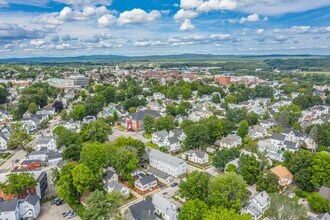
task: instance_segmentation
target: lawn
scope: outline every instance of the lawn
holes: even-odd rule
[[[159,146],[158,145],[151,142],[147,142],[149,143],[146,143],[146,147],[147,146],[154,149],[159,149]]]

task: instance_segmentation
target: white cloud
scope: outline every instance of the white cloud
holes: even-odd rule
[[[275,33],[279,33],[296,34],[319,34],[330,33],[330,26],[313,27],[309,26],[292,26],[292,27],[284,29],[274,29],[273,32]]]
[[[203,3],[203,0],[181,0],[180,3],[180,7],[184,9],[189,9],[196,8],[200,7]]]
[[[0,7],[4,7],[7,6],[8,3],[4,0],[0,0]]]
[[[64,3],[62,4],[71,5],[79,6],[96,5],[101,5],[110,6],[112,2],[112,0],[52,0],[55,2]]]
[[[197,10],[203,12],[213,11],[226,10],[233,10],[237,8],[238,6],[238,4],[236,0],[209,0],[204,2],[203,3],[203,4],[198,7]]]
[[[97,20],[99,27],[107,27],[115,23],[116,21],[116,17],[112,15],[108,14],[106,14],[102,16]]]
[[[40,40],[42,39],[38,40],[31,40],[30,43],[32,46],[36,46],[39,47],[45,44],[46,43],[45,40]]]
[[[256,34],[260,35],[263,34],[264,30],[265,29],[258,29],[256,32]]]
[[[154,10],[149,13],[148,13],[141,9],[132,9],[134,10],[124,12],[119,15],[118,22],[119,25],[132,24],[139,24],[153,22],[157,20],[157,19],[161,17],[161,13],[159,11],[155,10]]]
[[[194,30],[195,26],[191,23],[190,19],[185,19],[183,23],[181,25],[180,30],[185,31],[189,31]]]
[[[177,20],[179,20],[192,19],[198,16],[198,13],[194,11],[190,10],[187,10],[181,9],[174,15],[174,19]]]
[[[242,17],[239,21],[239,23],[244,24],[242,23],[249,22],[255,22],[260,21],[259,15],[257,14],[252,14],[246,17]]]
[[[223,40],[227,40],[231,38],[231,35],[229,34],[212,34],[211,36],[210,34],[210,39],[213,40],[221,41]]]

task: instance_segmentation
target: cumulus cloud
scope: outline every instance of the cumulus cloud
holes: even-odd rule
[[[132,24],[137,24],[148,23],[156,21],[157,19],[161,17],[161,13],[159,11],[155,10],[154,10],[149,13],[141,9],[134,9],[130,11],[126,11],[120,14],[117,22],[118,22],[119,25]]]
[[[212,40],[221,41],[231,39],[231,35],[229,34],[212,34],[211,36],[210,34],[210,39]]]
[[[181,0],[180,3],[180,7],[184,9],[189,9],[196,8],[200,7],[203,3],[203,0]]]
[[[264,30],[265,29],[258,29],[256,32],[256,34],[260,35],[263,34]]]
[[[26,27],[16,24],[6,23],[0,22],[0,40],[20,40],[24,39],[43,38],[46,34],[46,32],[42,30],[30,29]]]
[[[102,16],[97,20],[99,27],[103,27],[101,28],[107,27],[111,25],[115,24],[116,20],[116,17],[110,14],[106,14]]]
[[[185,31],[189,31],[194,30],[195,26],[192,24],[190,19],[185,19],[183,23],[181,24],[180,29],[180,30]]]
[[[174,19],[177,20],[179,20],[192,19],[198,16],[198,13],[194,11],[190,10],[187,10],[181,9],[174,15]]]
[[[45,40],[39,39],[35,39],[30,41],[30,45],[34,46],[39,47],[45,44],[46,43]]]
[[[209,0],[204,2],[203,3],[203,4],[198,7],[197,10],[201,12],[217,11],[222,10],[233,10],[237,8],[238,6],[238,4],[236,0]]]
[[[279,33],[296,34],[319,34],[330,33],[330,26],[313,27],[309,26],[291,26],[293,27],[282,29],[274,29],[273,32],[275,33]]]
[[[239,21],[239,23],[244,24],[242,23],[249,22],[255,22],[260,21],[259,15],[257,14],[252,14],[246,17],[242,17]]]

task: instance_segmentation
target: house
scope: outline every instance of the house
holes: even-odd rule
[[[267,129],[264,127],[259,125],[255,125],[255,126],[249,128],[248,135],[251,139],[255,140],[263,138],[267,135]]]
[[[292,183],[293,179],[293,176],[291,172],[285,167],[281,165],[279,165],[269,170],[273,173],[277,176],[278,176],[279,180],[279,184],[284,187]]]
[[[240,136],[236,135],[229,134],[227,137],[223,137],[222,139],[215,142],[214,145],[219,146],[221,148],[231,148],[236,147],[240,145],[242,145],[242,138]]]
[[[330,220],[330,214],[329,213],[326,213],[322,214],[316,217],[312,217],[311,220]]]
[[[168,133],[166,130],[161,130],[163,131],[159,131],[152,134],[152,142],[158,145],[159,146],[165,146],[166,144],[165,142],[169,134]]]
[[[178,215],[177,208],[175,204],[169,200],[165,198],[160,194],[158,193],[159,194],[155,194],[152,199],[152,203],[154,204],[155,209],[155,213],[163,219],[166,220],[176,220],[178,219]]]
[[[203,164],[208,163],[209,161],[209,156],[206,152],[202,151],[189,150],[189,151],[184,152],[182,155],[182,159],[188,160],[194,163]]]
[[[152,191],[157,185],[157,180],[155,176],[153,175],[150,175],[143,177],[135,181],[135,187],[138,189],[143,192],[148,191]]]
[[[329,200],[330,202],[330,188],[328,187],[322,186],[319,191],[319,193],[318,191],[319,195],[325,199]]]
[[[170,175],[153,167],[150,167],[147,171],[148,174],[150,175],[154,175],[157,179],[157,181],[165,184],[169,184],[168,185],[172,183],[173,181],[173,177]]]
[[[168,137],[166,143],[166,147],[169,153],[170,152],[181,150],[181,144],[179,139],[175,136],[173,137]]]
[[[48,116],[46,117],[53,116],[55,113],[55,108],[50,104],[49,104],[45,106],[38,111],[37,114],[43,115]]]
[[[96,120],[96,117],[94,116],[88,116],[84,117],[82,121],[84,124],[88,124]]]
[[[283,147],[287,150],[293,152],[295,152],[299,150],[299,143],[297,142],[289,141],[285,140],[283,143]]]
[[[266,153],[266,157],[279,162],[283,162],[284,160],[283,151],[274,146],[272,143],[265,141],[259,141],[258,144],[258,149],[260,152],[264,152]]]
[[[104,184],[104,188],[107,192],[111,192],[116,191],[114,192],[119,192],[126,198],[128,198],[130,194],[130,192],[129,188],[124,185],[121,183],[115,180],[110,180],[109,182],[105,182]]]
[[[37,150],[40,150],[42,148],[46,148],[48,150],[53,150],[53,151],[57,149],[56,141],[56,137],[50,136],[40,136],[37,141]]]
[[[284,142],[286,137],[285,135],[277,133],[272,133],[271,138],[270,136],[270,141],[274,146],[278,148],[282,148]]]
[[[105,174],[102,181],[103,181],[103,183],[109,182],[113,180],[116,181],[118,181],[119,180],[118,175],[117,173],[110,169],[108,169]]]
[[[226,171],[228,166],[230,165],[234,165],[238,170],[239,166],[239,163],[238,165],[239,158],[236,158],[228,162],[225,166],[225,171]]]
[[[155,207],[152,202],[152,200],[151,198],[147,198],[137,203],[130,206],[129,207],[127,216],[125,216],[125,219],[132,220],[143,220],[141,219],[155,220],[159,218],[155,215]]]
[[[149,156],[150,165],[155,168],[166,173],[171,175],[175,177],[177,177],[185,173],[186,173],[187,166],[185,162],[182,160],[178,158],[154,149],[150,149]]]
[[[31,193],[24,199],[14,199],[6,201],[0,202],[0,219],[6,220],[11,220],[30,219],[37,219],[37,218],[40,213],[41,208],[40,207],[40,197],[35,194]]]
[[[169,132],[169,137],[175,137],[173,136],[177,137],[180,141],[183,141],[186,137],[186,136],[182,129],[181,128],[177,128],[172,130]]]
[[[8,139],[1,131],[0,136],[0,150],[7,150],[8,146]]]
[[[136,131],[143,130],[143,121],[146,115],[148,114],[152,116],[155,122],[156,120],[156,119],[160,117],[160,113],[158,111],[152,110],[142,110],[132,114],[127,118],[126,119],[126,129],[129,131]]]
[[[159,92],[155,92],[153,95],[153,98],[156,100],[161,100],[165,99],[165,95]]]
[[[266,210],[270,207],[270,203],[271,201],[269,196],[266,191],[262,191],[257,194],[252,198],[250,199],[249,203],[242,211],[243,214],[246,213],[251,215],[254,220],[260,219],[263,215]]]
[[[213,155],[217,152],[216,151],[214,148],[208,147],[206,148],[206,152],[207,152]]]
[[[293,129],[287,128],[283,128],[282,134],[286,136],[285,140],[291,141],[294,142],[300,141],[304,141],[307,136],[303,133]]]

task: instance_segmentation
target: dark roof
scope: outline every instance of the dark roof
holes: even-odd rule
[[[150,198],[146,198],[146,199],[129,207],[129,209],[132,215],[133,219],[138,220],[144,220],[149,219],[153,220],[156,219],[155,210],[155,208]]]
[[[132,119],[137,120],[139,121],[144,119],[146,114],[148,114],[154,117],[160,117],[160,115],[158,111],[152,110],[143,110],[132,114],[131,117]]]
[[[15,199],[13,200],[5,201],[0,203],[0,213],[2,212],[6,212],[15,211],[18,205],[19,200]]]
[[[174,137],[168,138],[168,140],[170,144],[174,144],[180,142],[180,141],[175,135]]]
[[[156,179],[154,175],[148,175],[150,176],[146,176],[136,181],[140,181],[141,184],[144,185],[148,184],[152,182],[156,181]]]
[[[323,186],[320,188],[319,195],[328,200],[330,200],[330,188],[328,187]]]
[[[284,141],[286,136],[282,134],[277,133],[273,133],[271,137],[273,139],[277,140]]]
[[[292,131],[293,132],[295,136],[299,137],[303,137],[305,135],[303,133],[293,129],[287,128],[283,128],[283,132],[282,133],[288,134]]]
[[[109,180],[112,178],[115,173],[115,172],[111,170],[107,170],[105,175],[104,178],[104,179]]]
[[[153,167],[150,167],[147,172],[151,174],[152,174],[158,178],[165,180],[169,177],[171,177],[170,175],[164,172]]]
[[[26,197],[25,201],[29,203],[34,206],[36,205],[40,198],[39,197],[39,196],[33,193],[31,193]]]
[[[283,143],[286,147],[287,148],[295,150],[299,149],[295,146],[297,146],[297,143],[296,142],[288,141],[284,141],[284,143]]]

